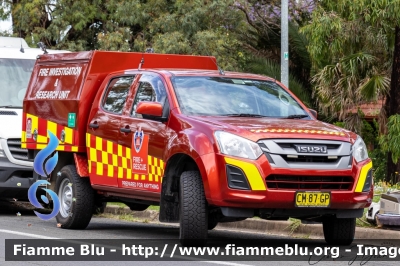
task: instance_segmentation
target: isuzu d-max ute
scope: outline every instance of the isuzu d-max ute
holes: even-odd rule
[[[264,76],[242,73],[224,72],[218,68],[214,57],[93,51],[65,54],[42,55],[36,62],[23,105],[23,127],[22,148],[28,148],[30,159],[56,137],[58,163],[48,177],[61,202],[61,208],[57,218],[62,228],[85,228],[91,220],[93,205],[108,201],[119,201],[125,203],[133,210],[145,210],[150,205],[160,205],[160,222],[180,222],[180,239],[183,244],[205,243],[208,231],[221,222],[237,221],[256,216],[263,219],[286,220],[290,217],[322,223],[326,241],[331,244],[350,244],[354,236],[356,218],[363,216],[363,209],[370,205],[373,193],[372,166],[363,140],[356,134],[317,120],[315,111],[309,109],[278,81]]]

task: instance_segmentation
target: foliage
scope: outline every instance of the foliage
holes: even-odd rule
[[[373,173],[374,181],[375,183],[381,181],[386,180],[386,176],[387,168],[386,169],[387,161],[387,153],[382,150],[383,149],[377,148],[369,152],[369,157],[371,158],[373,165]]]
[[[270,64],[280,64],[281,57],[280,10],[281,0],[258,1],[248,0],[241,0],[236,2],[235,6],[245,14],[248,30],[237,33],[243,41],[243,46],[254,56],[260,58],[267,59]],[[299,27],[308,20],[311,11],[314,5],[314,1],[310,0],[302,1],[289,0],[289,55],[289,66],[292,77],[302,84],[302,88],[306,94],[311,94],[311,88],[309,80],[311,65],[311,60],[307,48],[307,40],[304,34],[299,31]],[[250,61],[253,65],[259,62]],[[264,66],[262,62],[260,66]]]
[[[343,127],[341,128],[345,128],[345,123],[340,121],[332,123],[336,126]]]
[[[376,145],[378,141],[377,137],[378,135],[378,128],[375,119],[373,124],[370,123],[365,120],[363,120],[362,130],[361,131],[361,135],[363,139],[367,146],[372,146]]]
[[[301,227],[302,223],[300,219],[290,218],[289,219],[290,224],[289,225],[286,229],[289,229],[289,235],[292,235]]]
[[[394,115],[389,117],[387,126],[388,130],[387,136],[386,134],[381,137],[379,142],[383,150],[387,152],[391,152],[392,156],[393,163],[397,163],[399,158],[400,158],[400,115]]]
[[[388,192],[400,191],[400,183],[392,184],[388,182],[384,181],[380,181],[374,184],[374,195],[375,195],[379,196]],[[398,172],[397,175],[399,174]]]
[[[6,31],[0,31],[0,36],[3,37],[12,37],[12,34],[10,32]]]
[[[280,65],[267,59],[257,58],[253,57],[246,66],[245,71],[248,72],[264,75],[280,80]],[[289,78],[289,87],[292,92],[305,104],[309,107],[313,106],[312,105],[311,93],[304,86],[291,72]]]
[[[318,2],[309,24],[302,28],[309,41],[308,50],[311,56],[314,75],[312,81],[315,86],[314,94],[323,113],[335,117],[345,122],[346,128],[360,131],[362,118],[359,112],[355,112],[355,107],[359,106],[364,103],[386,98],[385,106],[381,111],[379,118],[379,128],[381,134],[386,134],[386,122],[388,117],[399,113],[400,100],[399,96],[400,78],[400,0],[323,0]],[[396,143],[391,143],[386,145],[389,152],[386,166],[387,170],[386,178],[394,177],[393,173],[400,170],[400,163],[393,164],[399,157],[400,150]],[[389,138],[384,136],[381,145]]]
[[[380,147],[379,142],[379,125],[375,119],[372,124],[366,121],[367,120],[362,120],[362,125],[361,134],[360,134],[367,146],[369,155],[372,161],[373,165],[373,177],[375,183],[385,180],[387,168],[386,169],[387,161],[387,153]],[[340,127],[345,128],[345,123],[340,121],[332,124]]]
[[[312,58],[313,70],[316,74],[312,77],[312,81],[315,86],[314,93],[322,112],[346,122],[346,128],[360,131],[362,117],[359,113],[349,112],[355,106],[382,98],[389,91],[392,50],[392,29],[379,27],[375,24],[371,24],[371,19],[366,18],[361,11],[368,6],[368,1],[360,0],[353,2],[340,0],[335,2],[327,0],[321,2],[313,13],[310,23],[302,28],[309,41],[308,50]]]
[[[312,14],[312,18],[310,24],[303,28],[310,41],[309,51],[314,61],[313,62],[320,69],[331,62],[344,56],[354,54],[360,51],[370,51],[370,53],[379,53],[383,58],[391,54],[390,48],[393,44],[393,40],[394,26],[399,25],[400,19],[400,0],[357,0],[353,1],[341,0],[322,0]]]
[[[361,130],[359,134],[363,139],[367,146],[372,146],[370,147],[376,146],[378,142],[378,137],[377,139],[378,133],[378,126],[375,120],[374,120],[372,126],[371,123],[370,123],[363,119],[361,122]],[[346,128],[346,123],[342,121],[338,121],[333,123],[335,125],[344,128]]]
[[[63,49],[75,51],[96,49],[126,51],[143,51],[149,47],[153,47],[156,52],[185,54],[208,55],[215,55],[222,67],[230,70],[237,69],[241,44],[234,31],[241,31],[243,24],[243,14],[232,7],[234,0],[196,0],[192,1],[176,0],[133,0],[129,1],[115,0],[84,0],[80,1],[62,0],[57,1],[41,0],[32,1],[28,0],[14,1],[0,0],[0,18],[4,19],[12,13],[14,32],[20,32],[29,44],[33,46],[41,40],[50,48]]]

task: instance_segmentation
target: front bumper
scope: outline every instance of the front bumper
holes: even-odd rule
[[[274,174],[293,176],[300,176],[304,175],[313,176],[322,176],[339,177],[343,176],[352,177],[353,181],[351,186],[346,190],[319,190],[321,191],[331,191],[331,203],[327,210],[359,209],[366,208],[371,204],[373,195],[373,185],[371,181],[369,191],[363,192],[365,180],[365,175],[371,167],[371,163],[370,159],[358,164],[353,163],[349,169],[341,170],[325,170],[272,168],[269,163],[266,157],[262,156],[256,160],[239,159],[219,154],[209,153],[198,158],[197,163],[202,166],[201,172],[205,189],[205,193],[209,204],[213,206],[226,207],[260,209],[296,209],[298,210],[317,209],[312,207],[295,208],[295,193],[300,190],[304,191],[308,189],[272,189],[267,186],[266,179],[269,175]],[[234,189],[228,187],[226,166],[228,164],[242,169],[246,176],[250,186],[250,190]],[[243,163],[234,163],[240,161]]]
[[[29,187],[36,181],[32,167],[28,167],[17,165],[12,163],[6,158],[0,158],[0,198],[15,198],[19,200],[28,200],[27,193]]]

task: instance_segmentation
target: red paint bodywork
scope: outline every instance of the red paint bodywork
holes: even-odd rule
[[[256,133],[249,130],[283,128],[289,128],[293,130],[331,130],[341,132],[344,136],[303,133],[285,133],[284,138],[337,140],[354,143],[357,136],[353,133],[315,119],[306,120],[236,117],[187,116],[181,112],[170,78],[174,76],[220,76],[215,59],[211,57],[185,56],[94,51],[64,54],[42,55],[35,66],[24,102],[24,113],[28,113],[68,127],[68,113],[74,112],[77,116],[75,129],[79,133],[75,136],[74,145],[79,146],[79,151],[86,150],[85,133],[92,133],[99,137],[110,140],[127,147],[131,147],[132,135],[121,132],[120,128],[130,128],[133,132],[140,127],[149,135],[149,154],[164,161],[168,167],[169,159],[178,153],[190,156],[196,163],[202,176],[207,200],[209,205],[252,208],[294,208],[294,190],[282,190],[250,191],[230,189],[227,184],[224,156],[220,152],[213,134],[216,130],[226,131],[254,141],[271,138],[283,138],[282,133]],[[131,117],[130,112],[141,74],[150,72],[160,76],[166,88],[170,109],[168,121],[162,122]],[[106,113],[101,107],[103,93],[111,78],[122,75],[135,75],[122,115]],[[353,176],[356,185],[361,167],[371,160],[357,164],[354,160],[351,170],[313,170],[272,168],[265,156],[261,156],[254,162],[263,178],[272,173],[277,174],[300,175],[306,171],[307,175],[318,175]],[[92,186],[103,194],[123,196],[136,194],[138,199],[151,200],[159,199],[159,194],[152,191],[138,191],[121,187],[121,180],[94,175],[90,176]],[[373,190],[367,193],[354,193],[354,187],[348,191],[332,191],[332,199],[331,208],[344,209],[356,209],[370,206]],[[42,85],[38,72],[41,67],[81,65],[83,74],[77,79],[72,79],[67,76],[60,78],[61,86],[54,86],[56,78],[49,78]],[[70,90],[69,98],[65,100],[39,100],[34,97],[38,90],[66,90]],[[264,80],[273,80],[263,76],[240,73],[226,72],[224,76]],[[80,173],[86,172],[81,159],[88,157],[84,152],[74,158],[78,164]],[[312,113],[293,94],[288,91],[310,115]],[[99,128],[92,128],[88,124],[97,124]],[[143,56],[144,64],[138,69]]]

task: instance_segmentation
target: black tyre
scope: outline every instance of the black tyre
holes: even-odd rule
[[[60,202],[60,211],[56,217],[58,223],[60,223],[62,228],[69,229],[85,229],[88,225],[92,217],[93,211],[95,207],[95,195],[88,178],[83,178],[78,175],[74,165],[68,165],[63,167],[57,175],[56,185],[56,189]]]
[[[323,220],[323,229],[325,240],[328,244],[333,245],[350,245],[353,241],[355,233],[356,222],[356,218],[344,218],[340,219],[335,217],[330,217]]]
[[[206,244],[208,231],[208,207],[205,196],[202,180],[199,172],[195,171],[187,171],[182,173],[180,178],[179,197],[180,234],[180,241],[183,246],[202,246]]]

